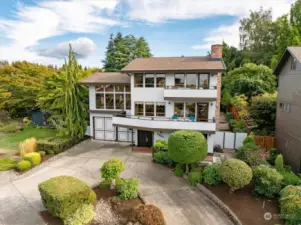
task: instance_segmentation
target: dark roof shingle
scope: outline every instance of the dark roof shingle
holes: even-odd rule
[[[118,72],[97,72],[95,73],[94,73],[80,81],[79,84],[87,84],[85,85],[94,84],[130,84],[130,77],[126,74]]]
[[[222,60],[213,60],[208,56],[204,57],[163,57],[143,58],[139,58],[134,60],[129,64],[120,71],[122,72],[143,72],[178,71],[225,71],[225,66]]]

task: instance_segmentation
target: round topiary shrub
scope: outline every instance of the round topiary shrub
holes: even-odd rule
[[[33,165],[31,166],[35,166],[41,163],[41,157],[40,153],[34,152],[30,153],[24,155],[24,160],[30,161],[29,162]]]
[[[223,182],[220,176],[220,170],[221,164],[219,163],[213,163],[213,164],[206,166],[203,171],[203,178],[205,183],[209,185],[217,185]]]
[[[178,163],[186,164],[195,163],[200,161],[204,159],[207,155],[208,148],[207,143],[207,141],[203,134],[197,131],[184,130],[180,130],[173,133],[169,136],[168,141],[168,157],[172,160]]]
[[[102,178],[103,178],[106,180],[112,181],[119,177],[120,173],[123,171],[124,171],[125,166],[123,162],[119,159],[118,158],[114,158],[104,163],[100,170]]]
[[[241,188],[242,188],[247,185],[251,182],[253,176],[252,169],[244,162],[240,160],[236,159],[230,159],[223,162],[220,168],[220,175],[223,181],[229,185],[231,189],[229,190],[234,191]]]
[[[280,216],[281,214],[282,218],[286,220],[286,224],[293,225],[297,224],[301,224],[301,186],[293,186],[289,185],[282,189],[280,193],[280,207],[281,211]]]
[[[32,166],[30,161],[24,160],[22,160],[18,162],[16,166],[17,170],[22,171],[26,171],[32,167],[30,166]]]
[[[142,204],[133,210],[133,221],[141,223],[143,225],[166,225],[163,214],[159,208],[153,205],[142,205]]]

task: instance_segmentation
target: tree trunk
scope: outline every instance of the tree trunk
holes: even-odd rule
[[[112,190],[115,189],[116,184],[115,179],[113,179],[110,185],[110,189]]]
[[[186,172],[184,173],[188,174],[189,172],[189,164],[186,164]]]

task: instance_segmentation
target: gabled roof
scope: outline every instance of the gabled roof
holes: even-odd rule
[[[98,72],[94,73],[80,81],[79,84],[91,85],[92,84],[130,84],[130,77],[126,74],[118,72]]]
[[[182,72],[189,71],[193,72],[204,71],[217,71],[217,72],[225,70],[225,65],[221,59],[212,60],[210,56],[204,57],[164,57],[142,58],[138,58],[134,60],[120,71],[123,72],[163,72],[167,71]]]
[[[300,62],[301,64],[301,46],[289,46],[291,47],[287,47],[287,48],[282,56],[274,70],[274,74],[278,75],[286,62],[289,56],[291,55],[296,58],[296,60]]]

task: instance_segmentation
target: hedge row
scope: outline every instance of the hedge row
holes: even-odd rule
[[[37,141],[37,151],[43,151],[48,153],[49,155],[49,152],[54,151],[56,155],[57,154],[64,151],[68,149],[74,145],[80,142],[82,140],[66,139],[52,138],[48,138],[46,139],[42,139]]]

